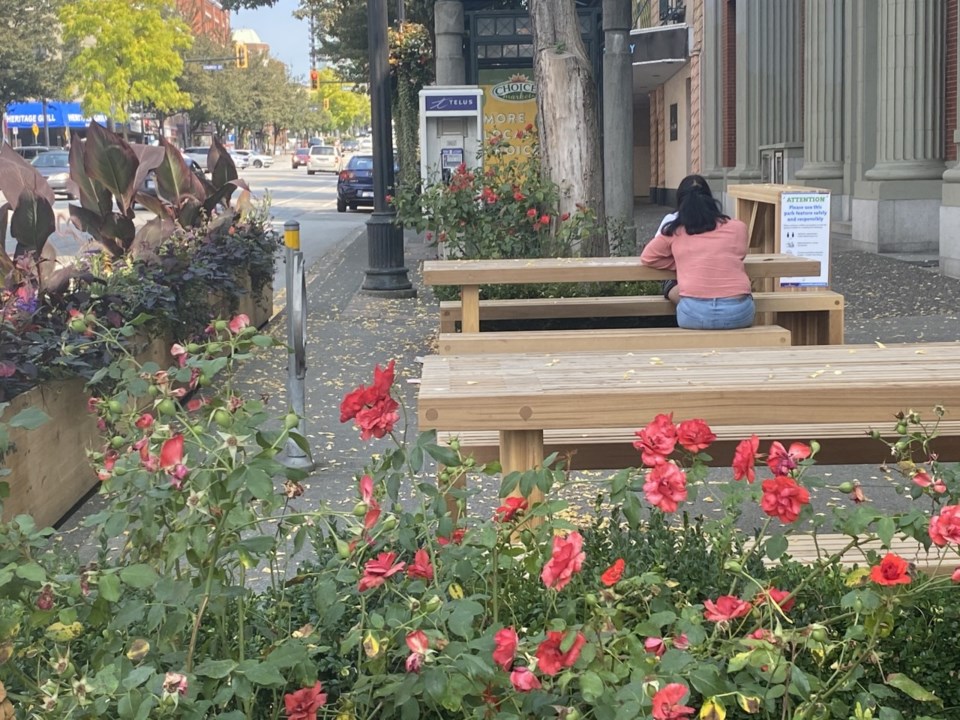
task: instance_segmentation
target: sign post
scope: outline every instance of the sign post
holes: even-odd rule
[[[38,139],[39,134],[39,130],[40,130],[38,125],[35,121],[32,125],[31,129],[34,137],[34,138],[35,145]]]

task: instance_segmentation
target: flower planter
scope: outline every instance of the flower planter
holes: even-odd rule
[[[58,521],[97,484],[97,477],[86,459],[86,449],[96,444],[98,434],[95,417],[86,412],[88,393],[84,388],[85,380],[77,379],[45,383],[14,398],[5,415],[12,417],[25,408],[35,407],[44,411],[52,419],[35,430],[10,429],[10,437],[16,449],[4,459],[11,472],[8,477],[10,496],[4,503],[4,521],[22,513],[32,515],[39,526],[50,526]]]
[[[209,297],[209,303],[213,314],[227,317],[239,313],[247,315],[252,325],[258,328],[263,327],[273,316],[273,288],[272,283],[267,283],[263,288],[259,296],[254,296],[249,275],[242,279],[241,284],[244,290],[237,300],[236,312],[231,312],[227,309],[231,306],[230,299],[219,293],[212,292]]]

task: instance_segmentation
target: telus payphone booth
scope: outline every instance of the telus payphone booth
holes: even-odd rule
[[[424,186],[439,181],[448,182],[459,165],[463,164],[470,169],[476,169],[480,163],[478,156],[483,140],[482,90],[475,86],[434,86],[420,90],[420,120],[421,176]]]

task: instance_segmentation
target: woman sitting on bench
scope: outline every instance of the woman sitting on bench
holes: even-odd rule
[[[744,269],[744,261],[749,245],[747,227],[742,221],[730,218],[722,212],[720,204],[712,195],[707,181],[698,174],[683,178],[678,188],[676,217],[666,222],[643,250],[640,257],[642,264],[655,268],[676,271],[677,279],[664,284],[664,296],[677,305],[677,320],[679,327],[689,329],[732,329],[750,327],[754,322],[755,310],[749,278]]]

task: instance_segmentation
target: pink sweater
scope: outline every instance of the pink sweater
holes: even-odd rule
[[[732,219],[721,223],[712,231],[696,235],[688,235],[681,226],[673,236],[658,235],[646,245],[640,257],[644,265],[660,269],[676,270],[680,296],[708,299],[732,297],[751,293],[750,281],[745,271],[743,261],[748,251],[748,235],[746,226],[741,220]]]

